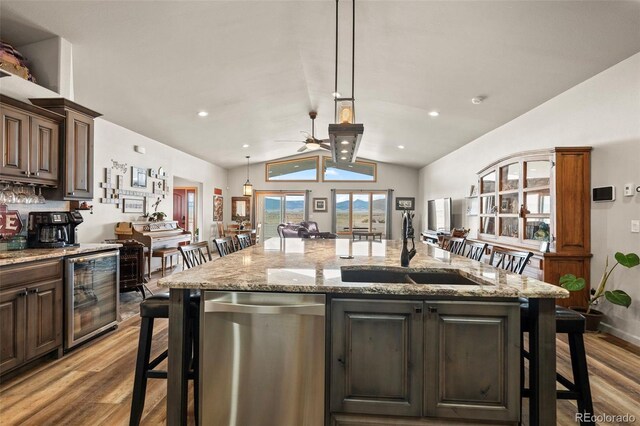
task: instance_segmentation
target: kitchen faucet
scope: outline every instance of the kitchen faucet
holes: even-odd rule
[[[401,256],[401,267],[408,267],[411,260],[416,254],[415,244],[414,237],[414,229],[412,224],[412,220],[415,214],[408,210],[404,210],[402,218],[402,234],[403,244]],[[409,251],[407,245],[409,239],[411,239],[412,247]]]

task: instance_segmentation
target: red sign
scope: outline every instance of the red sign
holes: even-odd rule
[[[22,229],[22,222],[18,210],[7,210],[6,205],[0,205],[0,235],[5,236],[14,236],[20,233]]]
[[[214,195],[222,195],[222,189],[218,188],[215,188],[214,186]]]

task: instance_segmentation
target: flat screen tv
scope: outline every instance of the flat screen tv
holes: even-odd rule
[[[452,218],[452,202],[451,198],[440,198],[442,199],[428,200],[428,230],[432,232],[448,232],[451,230]]]

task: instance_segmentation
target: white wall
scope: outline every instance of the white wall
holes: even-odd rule
[[[606,256],[611,256],[617,251],[640,253],[640,233],[630,233],[630,220],[640,218],[640,194],[630,197],[623,197],[622,190],[625,183],[640,185],[640,52],[624,61],[565,92],[536,108],[421,169],[419,176],[419,189],[423,215],[426,214],[425,200],[445,196],[461,199],[476,181],[476,173],[491,162],[506,155],[521,151],[558,146],[592,146],[592,186],[616,185],[617,201],[610,203],[592,203],[591,239],[593,256],[591,274],[592,284],[596,286],[602,273]],[[610,287],[625,289],[635,300],[629,309],[605,303],[599,306],[606,314],[605,325],[612,333],[640,345],[640,266],[632,270],[616,270],[610,281]],[[486,107],[492,106],[488,100]]]
[[[104,196],[104,189],[100,188],[100,183],[104,181],[104,169],[112,166],[111,159],[127,164],[127,172],[124,179],[125,185],[128,189],[131,179],[131,166],[156,169],[163,167],[168,176],[167,181],[172,191],[175,175],[188,181],[202,183],[202,188],[198,197],[202,208],[202,213],[198,219],[202,239],[208,240],[213,214],[212,200],[214,187],[226,188],[227,170],[102,119],[97,119],[95,123],[94,194],[94,214],[83,212],[84,222],[79,228],[80,243],[98,242],[108,238],[114,238],[114,226],[117,221],[135,221],[141,214],[122,214],[122,206],[118,209],[113,204],[100,204],[99,199]],[[159,205],[158,210],[167,214],[172,219],[173,207],[173,198],[170,193]],[[135,144],[146,148],[146,154],[139,154],[134,151]],[[154,198],[149,198],[151,204]]]
[[[331,189],[394,190],[394,197],[416,197],[418,193],[418,169],[385,163],[377,163],[377,182],[373,183],[361,182],[266,182],[265,177],[265,163],[257,163],[250,166],[250,180],[255,190],[312,190],[310,198],[327,198],[331,202]],[[229,170],[229,187],[227,191],[230,195],[229,199],[225,199],[225,218],[231,218],[230,196],[242,196],[242,186],[245,182],[247,176],[246,166]],[[327,213],[314,213],[312,208],[309,209],[309,220],[316,221],[321,231],[331,231],[331,204],[329,209]],[[399,237],[400,213],[393,209],[392,216],[392,237]],[[297,155],[290,158],[305,157],[321,154],[319,153]],[[420,212],[418,210],[417,215],[419,219]],[[420,229],[416,222],[416,229]]]

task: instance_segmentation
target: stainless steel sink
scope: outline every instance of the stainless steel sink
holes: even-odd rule
[[[402,284],[455,285],[479,285],[478,283],[462,275],[456,270],[447,271],[440,269],[437,270],[379,266],[346,266],[341,268],[341,277],[343,282],[364,282],[379,283]]]

